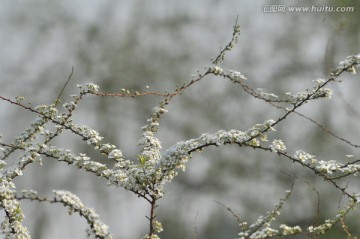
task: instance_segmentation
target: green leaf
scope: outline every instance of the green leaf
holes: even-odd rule
[[[138,155],[138,159],[140,163],[141,166],[144,167],[146,162],[146,156],[142,155]]]

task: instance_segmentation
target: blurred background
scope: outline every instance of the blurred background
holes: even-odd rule
[[[74,67],[74,74],[63,96],[63,102],[70,100],[69,95],[77,93],[76,85],[91,82],[99,85],[102,92],[117,93],[123,88],[136,90],[171,91],[179,84],[191,80],[191,74],[211,64],[211,60],[230,40],[236,17],[242,30],[237,46],[226,57],[223,68],[239,71],[247,77],[249,85],[280,96],[287,92],[303,91],[314,84],[313,80],[328,77],[331,68],[350,55],[359,53],[360,33],[360,1],[320,1],[230,0],[158,1],[90,0],[36,1],[4,0],[0,6],[0,84],[0,95],[11,98],[22,96],[33,105],[53,103]],[[293,176],[297,177],[293,193],[275,225],[284,223],[306,227],[335,215],[338,206],[346,200],[328,184],[309,171],[287,160],[271,154],[233,146],[209,148],[201,154],[195,154],[187,169],[167,185],[165,195],[159,202],[158,217],[165,229],[160,235],[164,239],[190,238],[225,239],[235,238],[239,230],[236,220],[219,202],[239,213],[241,218],[251,223],[273,208],[291,184]],[[200,136],[202,133],[233,129],[246,130],[254,124],[279,117],[283,113],[248,95],[238,86],[222,78],[208,77],[174,99],[168,108],[169,112],[162,118],[159,135],[164,150],[180,141]],[[147,233],[148,227],[145,216],[149,215],[149,205],[132,193],[121,189],[108,187],[105,182],[88,173],[80,173],[73,167],[45,158],[42,166],[35,164],[28,167],[16,181],[18,189],[35,189],[42,195],[50,195],[53,189],[69,190],[78,195],[87,206],[95,208],[116,238],[136,239]],[[128,159],[134,159],[141,149],[136,145],[152,109],[163,99],[155,96],[140,97],[135,99],[87,96],[74,113],[75,123],[87,125],[98,131],[107,141],[118,145]],[[358,144],[359,140],[359,77],[345,73],[341,84],[332,84],[333,97],[308,104],[299,111],[330,129],[336,134]],[[360,156],[357,150],[334,138],[303,118],[291,116],[270,137],[283,139],[291,154],[300,148],[324,160],[335,159],[346,163],[345,154],[353,154],[357,160]],[[77,215],[69,216],[63,206],[23,202],[26,224],[34,239],[85,238],[85,221]],[[0,102],[0,131],[8,143],[31,123],[37,116],[5,102]],[[101,162],[105,160],[71,133],[64,133],[54,144],[87,154]],[[289,12],[292,6],[316,6],[355,7],[352,12]],[[353,235],[360,235],[358,224],[359,212],[350,215],[346,222]],[[359,178],[352,178],[341,185],[349,185],[351,191],[359,191]],[[339,225],[332,233],[321,238],[346,238]],[[273,8],[285,5],[285,12]]]

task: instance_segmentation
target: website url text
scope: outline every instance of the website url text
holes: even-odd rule
[[[313,12],[324,13],[328,12],[339,13],[346,13],[353,12],[355,11],[354,7],[346,6],[340,7],[328,6],[324,5],[320,6],[313,5],[309,6],[289,6],[283,5],[270,4],[266,5],[262,5],[261,10],[262,12],[267,13],[273,13],[298,12]]]

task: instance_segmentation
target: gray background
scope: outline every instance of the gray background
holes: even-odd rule
[[[312,80],[327,77],[331,68],[349,55],[359,53],[359,15],[360,7],[358,1],[234,1],[197,0],[193,1],[117,1],[113,0],[95,1],[6,1],[0,4],[0,73],[0,95],[8,97],[23,96],[33,105],[52,103],[74,67],[74,74],[64,94],[63,102],[70,99],[69,95],[77,92],[75,85],[90,82],[98,84],[104,92],[119,92],[121,88],[144,90],[147,84],[153,91],[175,90],[176,85],[191,80],[191,75],[211,63],[211,58],[218,54],[220,48],[229,42],[236,17],[242,29],[238,45],[227,56],[222,68],[237,70],[244,74],[252,87],[279,94],[301,91],[313,85]],[[313,220],[317,209],[317,192],[301,180],[306,180],[321,193],[319,220],[333,215],[342,196],[329,185],[318,179],[310,172],[285,159],[270,154],[232,146],[221,148],[210,148],[202,154],[195,154],[187,169],[167,185],[165,196],[159,201],[158,216],[165,229],[160,238],[234,238],[239,231],[236,220],[216,200],[240,213],[242,219],[252,222],[261,214],[271,210],[291,184],[290,174],[299,178],[292,196],[277,223],[306,226]],[[246,130],[254,124],[280,116],[280,112],[260,101],[250,97],[237,86],[221,78],[208,77],[173,100],[161,122],[159,136],[164,150],[179,141],[197,137],[203,133],[234,129]],[[117,238],[139,238],[147,232],[147,221],[145,216],[149,214],[149,205],[135,195],[120,189],[107,187],[106,182],[61,163],[45,158],[42,166],[33,164],[16,181],[18,189],[33,189],[44,195],[51,195],[51,189],[70,190],[78,195],[86,205],[94,208]],[[133,99],[88,96],[80,105],[74,116],[75,122],[87,125],[99,131],[108,141],[118,145],[128,159],[135,159],[140,149],[137,145],[141,127],[161,98],[153,96]],[[316,120],[337,134],[355,142],[359,142],[359,77],[343,74],[344,83],[332,85],[334,94],[331,100],[320,100],[302,108],[301,112]],[[293,116],[279,127],[272,137],[284,139],[290,153],[302,148],[324,160],[334,159],[345,161],[345,154],[360,155],[356,150],[331,137],[313,124],[301,118]],[[61,206],[24,202],[25,223],[34,238],[85,238],[85,221],[76,215],[68,216],[66,209]],[[0,131],[4,136],[4,141],[9,141],[27,127],[36,116],[5,102],[0,102]],[[354,6],[355,13],[298,12],[267,13],[262,10],[270,4],[293,6]],[[103,163],[103,158],[70,133],[66,133],[53,142],[76,152],[85,152]],[[357,213],[353,213],[347,223],[355,235]],[[325,238],[345,237],[344,233],[338,230]]]

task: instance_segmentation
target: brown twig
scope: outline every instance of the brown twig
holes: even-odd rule
[[[60,99],[63,94],[64,91],[66,87],[70,81],[74,71],[74,67],[72,67],[71,70],[71,72],[67,80],[63,86],[60,92],[55,101],[57,104],[60,103]]]

